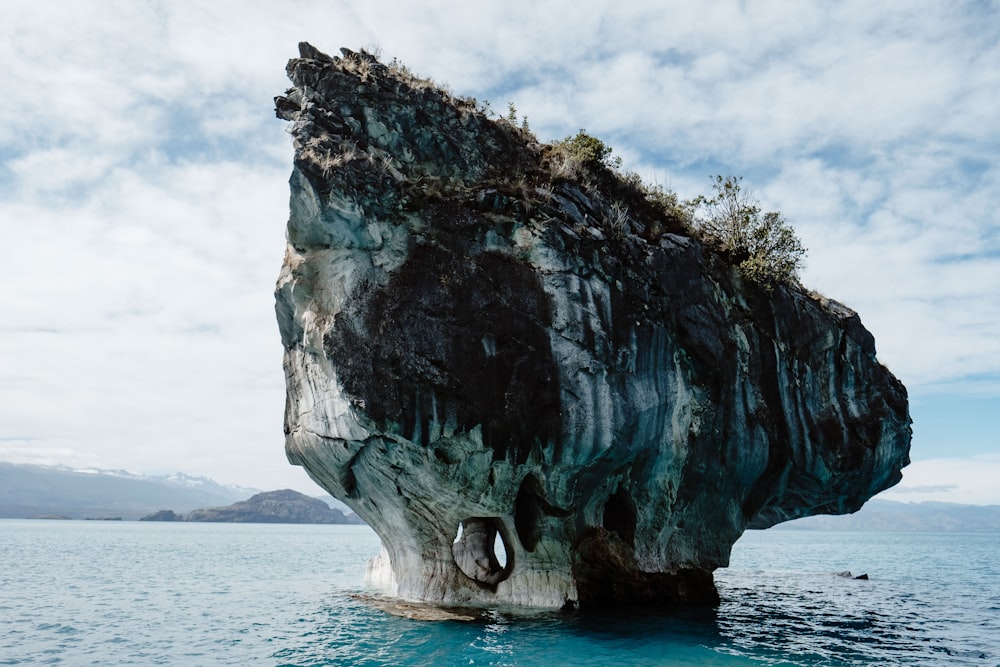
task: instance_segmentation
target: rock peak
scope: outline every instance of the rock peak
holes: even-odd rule
[[[731,546],[744,531],[811,514],[850,512],[898,481],[909,454],[910,422],[905,388],[876,359],[873,339],[852,310],[791,284],[766,290],[741,278],[727,257],[703,243],[677,212],[598,162],[537,141],[526,128],[488,117],[474,100],[459,98],[399,66],[344,49],[334,58],[305,43],[286,69],[294,86],[275,99],[277,116],[290,122],[295,151],[285,260],[275,293],[287,385],[285,428],[287,457],[377,530],[385,550],[371,570],[403,597],[446,603],[505,603],[558,607],[564,604],[714,602],[713,569],[727,564]]]

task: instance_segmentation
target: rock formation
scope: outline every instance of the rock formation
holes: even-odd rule
[[[363,52],[333,58],[304,43],[286,69],[294,86],[276,100],[277,116],[290,122],[295,151],[285,260],[275,294],[287,385],[286,455],[376,530],[385,548],[370,570],[400,597],[452,604],[591,605],[608,602],[714,602],[712,571],[727,564],[731,546],[744,531],[812,514],[854,512],[872,495],[896,483],[908,458],[910,423],[905,388],[876,360],[874,340],[852,310],[790,284],[767,290],[742,278],[732,260],[698,239],[684,221],[652,203],[626,178],[534,140],[530,133],[434,86]]]

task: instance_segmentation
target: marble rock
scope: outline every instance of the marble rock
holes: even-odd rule
[[[727,256],[702,242],[683,221],[651,205],[620,177],[605,168],[569,164],[564,154],[503,119],[490,118],[475,101],[456,97],[398,65],[344,49],[334,58],[305,43],[286,69],[294,86],[275,100],[277,116],[288,121],[295,150],[285,259],[275,291],[286,378],[285,443],[288,458],[366,521],[382,538],[383,552],[370,564],[370,577],[401,598],[450,605],[593,606],[618,603],[715,603],[712,571],[727,564],[731,547],[744,531],[812,514],[855,512],[870,496],[897,483],[908,460],[910,425],[906,389],[876,358],[874,341],[853,310],[794,284],[765,289],[744,279]]]

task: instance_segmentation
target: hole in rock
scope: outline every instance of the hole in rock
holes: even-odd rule
[[[465,575],[482,586],[495,590],[496,585],[508,577],[513,567],[513,556],[501,521],[495,517],[472,517],[460,522],[452,547],[453,555],[457,566]]]
[[[507,561],[507,550],[500,533],[498,532],[494,541],[494,556],[501,567],[506,567]]]
[[[634,547],[634,541],[636,525],[636,509],[630,496],[624,488],[620,487],[609,498],[605,506],[602,521],[604,528],[615,533],[627,544]]]

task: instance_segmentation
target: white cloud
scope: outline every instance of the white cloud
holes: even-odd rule
[[[878,340],[881,357],[909,383],[917,386],[939,383],[974,374],[1000,374],[1000,336],[996,335],[1000,314],[1000,235],[1000,190],[995,187],[992,169],[966,181],[961,179],[957,153],[933,156],[905,155],[907,159],[893,167],[880,160],[874,168],[855,169],[812,159],[788,162],[767,188],[768,197],[796,223],[810,252],[804,282],[855,307]]]
[[[283,221],[287,216],[286,170],[221,163],[162,166],[148,174],[117,170],[75,207],[0,206],[0,218],[20,221],[15,235],[21,242],[0,249],[3,266],[20,277],[21,290],[4,304],[9,317],[0,329],[3,384],[0,418],[7,433],[32,437],[31,448],[45,460],[44,452],[73,450],[90,464],[145,470],[209,471],[222,480],[250,460],[270,461],[271,474],[245,469],[242,479],[226,480],[266,486],[264,480],[292,475],[308,489],[301,473],[284,471],[281,426],[283,395],[280,346],[276,339],[271,293],[283,250]]]

